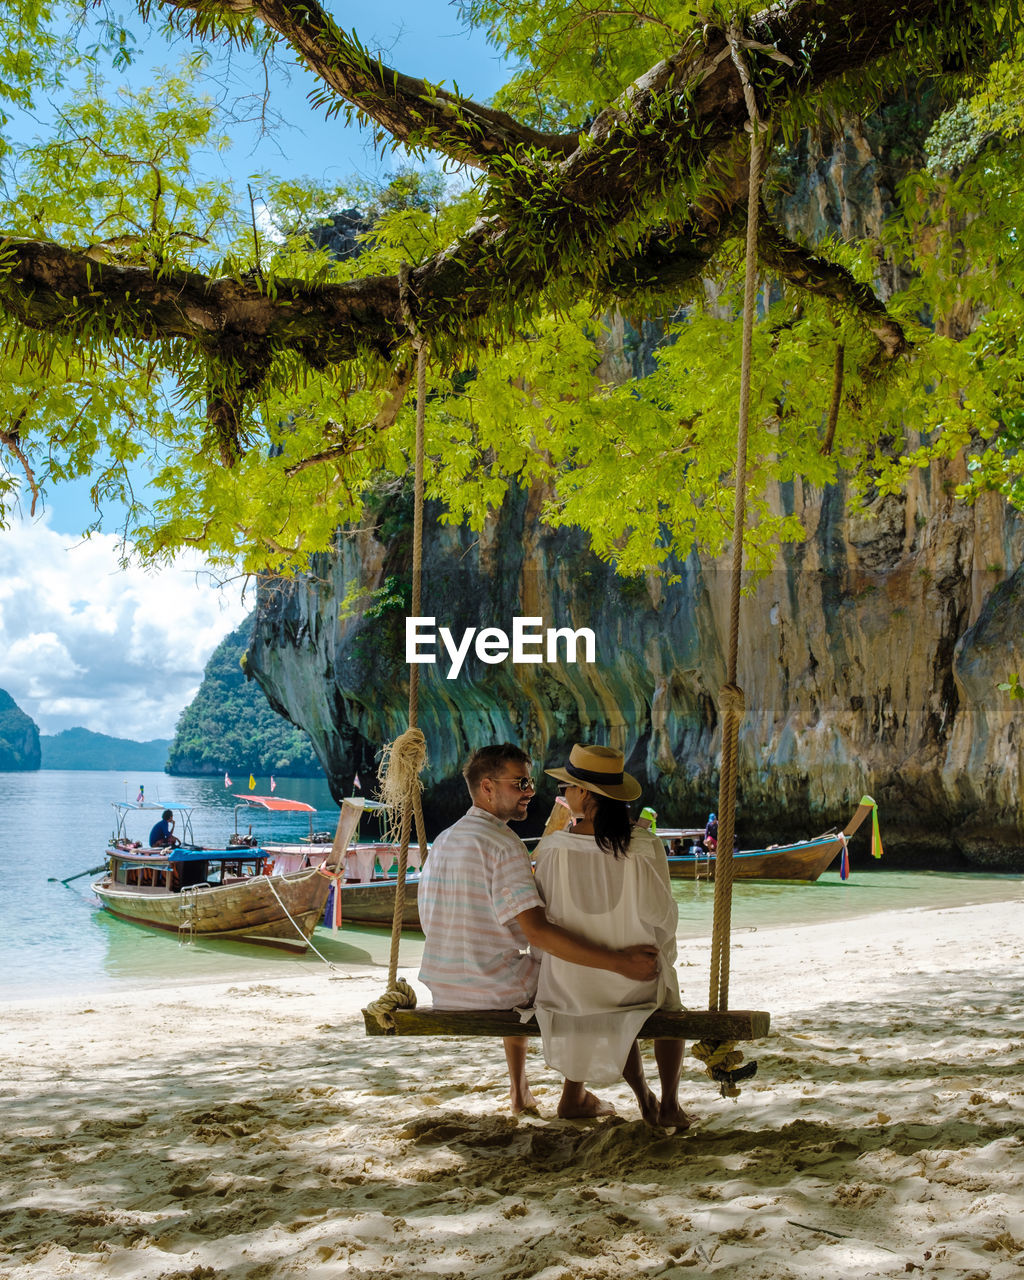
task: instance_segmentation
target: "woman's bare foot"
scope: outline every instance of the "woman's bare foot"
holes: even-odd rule
[[[677,1132],[683,1131],[691,1126],[693,1119],[679,1105],[677,1101],[665,1099],[659,1109],[657,1124],[668,1129],[673,1129]]]
[[[582,1096],[574,1095],[568,1100],[564,1093],[557,1110],[558,1117],[564,1119],[585,1119],[616,1115],[614,1106],[586,1090],[582,1090]]]
[[[524,1090],[516,1088],[514,1084],[510,1089],[511,1110],[513,1115],[530,1114],[535,1115],[539,1114],[538,1104],[528,1085]]]

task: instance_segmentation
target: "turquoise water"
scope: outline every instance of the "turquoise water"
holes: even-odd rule
[[[198,843],[221,843],[234,828],[236,800],[219,779],[174,779],[159,773],[125,775],[113,772],[43,771],[32,773],[0,773],[0,971],[4,976],[2,1000],[148,986],[323,973],[323,962],[311,952],[301,957],[238,944],[205,942],[181,947],[175,938],[116,920],[98,907],[87,875],[65,886],[59,880],[102,864],[105,844],[113,828],[113,800],[134,800],[141,782],[148,800],[194,804],[194,833]],[[799,924],[825,923],[910,907],[948,907],[1024,896],[1021,877],[929,872],[890,872],[871,867],[866,840],[855,839],[851,850],[852,876],[845,884],[831,871],[814,884],[738,883],[734,886],[732,919],[734,933]],[[313,941],[325,958],[338,965],[387,967],[388,938],[385,931],[346,926],[337,934],[318,928]],[[673,886],[680,906],[680,938],[710,936],[714,886],[680,881]],[[275,793],[315,805],[314,830],[334,829],[338,813],[324,780],[284,780]],[[248,811],[239,814],[239,827],[267,839],[296,839],[309,831],[309,815],[274,815]],[[412,934],[402,941],[402,964],[417,964],[422,940]],[[144,838],[156,814],[138,814],[136,838]]]

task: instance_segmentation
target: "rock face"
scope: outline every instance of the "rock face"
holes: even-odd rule
[[[38,728],[27,714],[21,710],[6,691],[0,689],[0,771],[24,771],[39,770],[41,763],[41,752]]]
[[[1024,569],[1010,575],[1001,567],[1021,560],[1022,529],[993,501],[968,510],[928,475],[903,499],[885,498],[868,517],[848,517],[841,491],[791,488],[776,499],[799,512],[810,534],[742,603],[739,677],[748,705],[741,732],[739,833],[747,845],[810,834],[846,817],[865,791],[879,801],[888,852],[917,865],[954,865],[959,854],[993,869],[1024,865],[1024,841],[1019,833],[1022,705],[996,689],[1024,660]],[[717,805],[718,691],[724,678],[728,623],[727,574],[695,558],[678,567],[681,583],[624,584],[587,552],[580,538],[537,528],[528,495],[518,495],[481,538],[428,522],[423,611],[459,638],[466,627],[498,626],[510,633],[514,616],[541,617],[543,627],[590,627],[595,634],[596,662],[553,662],[488,665],[471,656],[457,679],[447,680],[448,659],[421,668],[419,723],[428,740],[426,812],[434,828],[465,805],[459,767],[472,746],[505,739],[524,743],[538,761],[560,759],[574,740],[603,740],[620,747],[665,821],[689,826]],[[408,674],[403,652],[405,604],[397,584],[408,581],[408,548],[400,537],[387,545],[366,531],[345,541],[337,557],[318,565],[319,590],[309,580],[263,592],[248,667],[265,690],[316,742],[337,795],[347,792],[356,771],[369,789],[376,751],[406,727]],[[341,619],[338,601],[352,596],[355,582],[368,593]],[[536,807],[546,812],[549,787]]]
[[[777,568],[742,600],[739,678],[748,704],[740,741],[738,834],[747,847],[810,835],[845,819],[865,791],[879,802],[888,864],[1024,869],[1022,704],[996,688],[1024,663],[1024,529],[995,497],[966,509],[950,496],[962,476],[948,464],[914,474],[905,496],[880,498],[863,515],[850,514],[842,485],[822,491],[796,481],[769,495],[777,509],[799,514],[808,540],[781,553]],[[465,627],[511,627],[513,616],[541,617],[544,627],[592,628],[597,661],[491,665],[470,657],[457,680],[444,679],[447,661],[421,668],[420,724],[429,740],[425,808],[431,831],[465,809],[459,766],[472,746],[509,739],[523,743],[539,762],[560,759],[576,739],[620,745],[665,824],[692,825],[717,806],[718,691],[724,679],[728,621],[726,573],[696,557],[675,568],[678,584],[653,576],[643,587],[620,581],[590,554],[581,536],[544,530],[535,522],[540,493],[517,493],[480,537],[441,525],[428,507],[423,611],[460,637]],[[340,537],[336,556],[324,559],[308,581],[262,587],[248,667],[274,705],[309,733],[339,797],[357,772],[368,792],[379,747],[406,727],[408,672],[403,653],[410,565],[408,498],[397,498],[377,514],[376,528]],[[789,195],[779,203],[788,225],[809,235],[875,233],[888,213],[899,174],[920,161],[904,103],[894,113],[831,137],[808,138],[789,162]],[[608,363],[638,376],[646,369],[657,327],[638,334],[620,327],[621,346]],[[552,797],[547,788],[533,808],[541,822]],[[883,292],[898,268],[880,264]],[[920,105],[914,105],[916,136],[923,136]]]

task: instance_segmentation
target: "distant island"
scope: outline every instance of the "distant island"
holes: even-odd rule
[[[77,727],[49,736],[40,736],[41,754],[41,768],[45,770],[132,770],[158,772],[165,771],[171,744],[171,739],[157,739],[144,742],[114,737]]]

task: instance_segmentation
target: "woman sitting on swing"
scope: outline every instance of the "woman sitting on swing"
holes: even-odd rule
[[[677,1010],[682,1007],[675,970],[677,907],[672,895],[664,844],[649,830],[633,827],[628,802],[640,796],[641,785],[623,769],[624,754],[607,747],[575,745],[566,766],[544,771],[564,784],[559,788],[575,820],[572,829],[547,835],[536,848],[536,879],[549,920],[600,945],[616,948],[649,942],[660,948],[659,975],[653,982],[637,983],[609,972],[589,969],[543,954],[535,1006],[547,1063],[566,1078],[557,1114],[566,1119],[614,1114],[614,1108],[586,1090],[586,1082],[601,1085],[623,1078],[636,1096],[644,1120],[650,1125],[682,1130],[691,1120],[679,1106],[677,1094],[684,1043],[679,1040],[655,1040],[655,1056],[663,1095],[659,1101],[647,1084],[636,1036],[649,1014],[659,1008]]]

